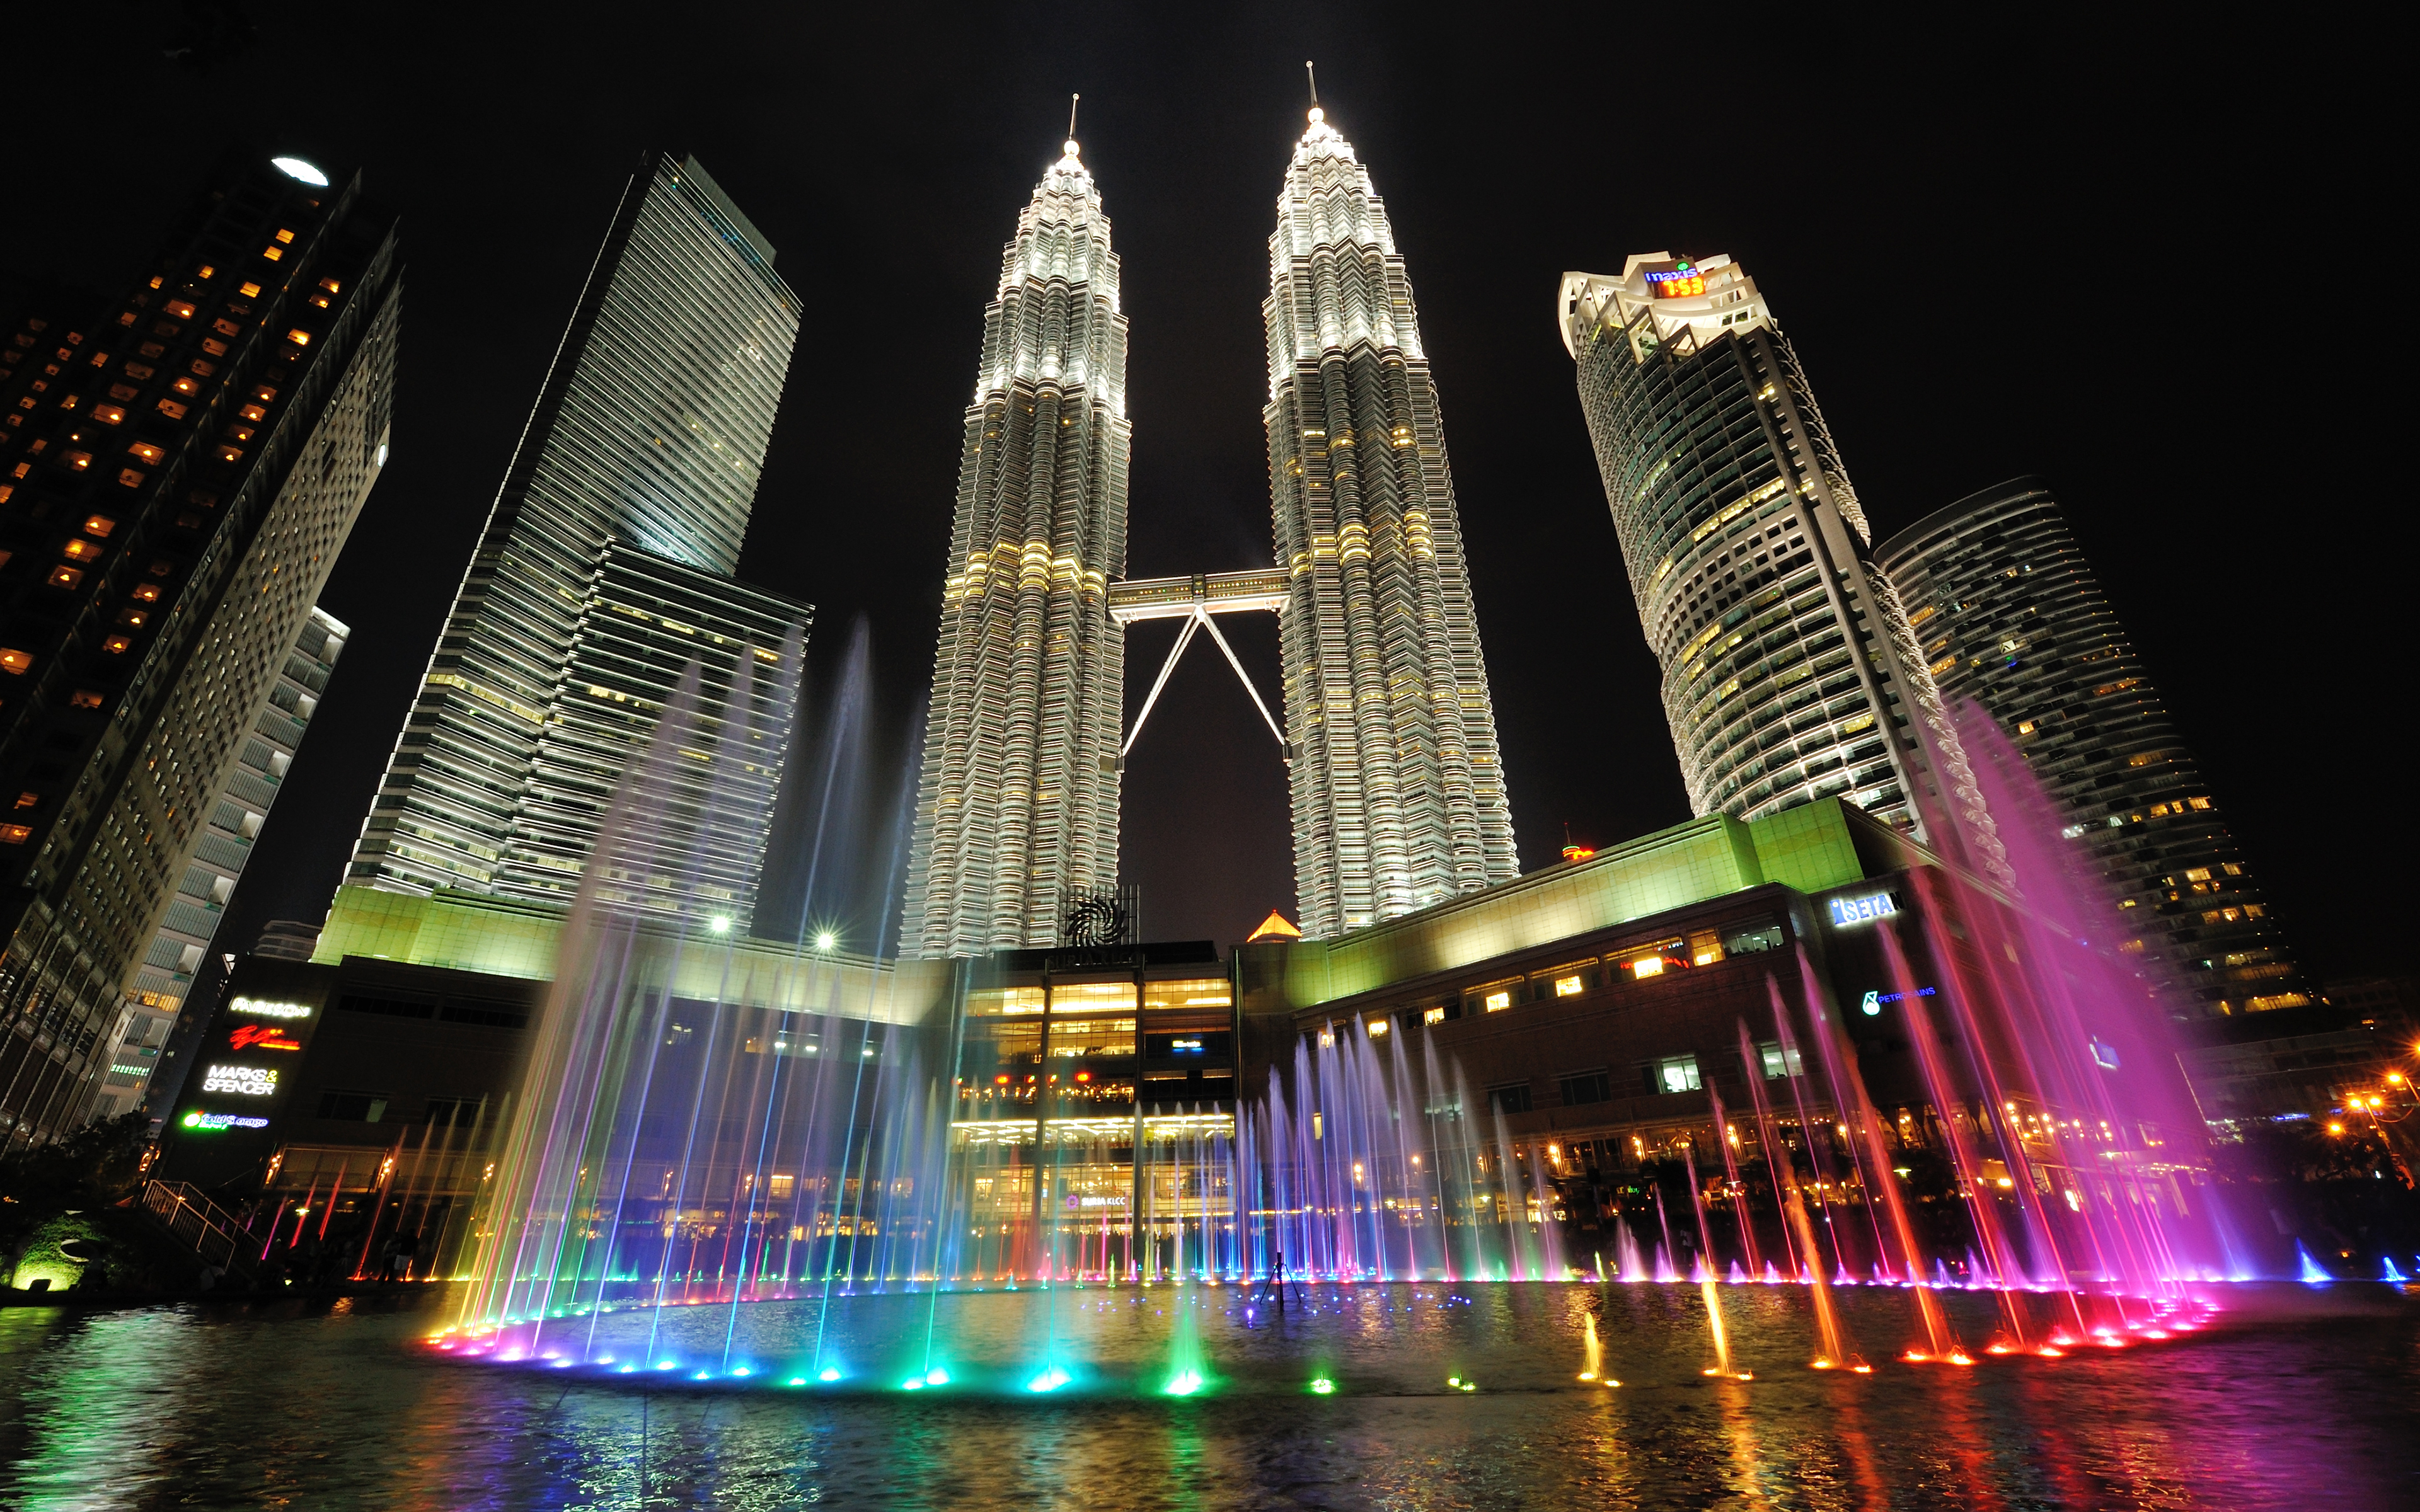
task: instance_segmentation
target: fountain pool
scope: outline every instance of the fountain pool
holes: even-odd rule
[[[612,1315],[598,1334],[621,1340],[652,1327],[688,1368],[628,1377],[545,1364],[468,1369],[439,1350],[403,1347],[441,1327],[451,1299],[438,1295],[184,1305],[112,1314],[15,1307],[0,1313],[0,1504],[34,1512],[110,1507],[737,1509],[751,1512],[833,1504],[905,1508],[1509,1507],[2386,1507],[2420,1471],[2408,1411],[2420,1377],[2420,1304],[2381,1283],[2219,1285],[2217,1313],[2195,1337],[1950,1368],[1879,1360],[1871,1376],[1806,1369],[1813,1319],[1807,1288],[1754,1284],[1721,1288],[1737,1381],[1708,1378],[1700,1288],[1643,1283],[1315,1285],[1275,1314],[1245,1311],[1233,1288],[1157,1286],[836,1297],[827,1324],[816,1301],[744,1304],[737,1328],[761,1373],[697,1382],[691,1362],[717,1357],[729,1309],[700,1306]],[[1863,1286],[1835,1291],[1842,1327],[1862,1339],[1891,1337],[1911,1316],[1899,1288]],[[1072,1375],[1063,1398],[1024,1390],[1044,1310],[1053,1311]],[[947,1388],[900,1389],[928,1310],[954,1373]],[[792,1388],[769,1367],[799,1358],[819,1325],[842,1380]],[[1208,1388],[1181,1397],[1164,1392],[1176,1342],[1190,1319]],[[1992,1294],[1938,1292],[1951,1323],[1981,1337],[1996,1314]],[[1579,1380],[1592,1330],[1613,1387]]]

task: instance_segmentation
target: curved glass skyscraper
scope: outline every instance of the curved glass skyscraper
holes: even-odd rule
[[[1326,938],[1512,878],[1518,870],[1505,783],[1434,381],[1421,343],[1413,296],[1381,199],[1350,145],[1314,107],[1287,172],[1271,244],[1271,292],[1264,307],[1270,377],[1267,427],[1277,562],[1291,579],[1281,637],[1299,920],[1306,937]]]
[[[1869,525],[1796,357],[1745,271],[1726,255],[1697,261],[1659,253],[1630,256],[1621,275],[1565,274],[1556,306],[1640,617],[1663,672],[1663,702],[1695,811],[1750,819],[1833,795],[1925,839],[1926,794],[1961,817],[1978,865],[1996,870],[2002,858],[1964,758],[1889,582],[1869,564]]]
[[[2024,476],[1984,490],[1927,517],[1880,546],[1876,556],[1903,595],[1931,673],[1946,697],[1972,700],[2000,725],[2068,820],[2066,835],[2089,848],[2140,948],[2167,959],[2203,1007],[2220,1013],[2304,1006],[2309,995],[2257,884],[2195,761],[2086,562],[2055,499],[2040,480]]]
[[[1108,616],[1107,583],[1125,570],[1130,429],[1124,394],[1127,324],[1119,305],[1119,268],[1097,188],[1070,139],[1021,213],[985,319],[985,338],[965,434],[907,885],[905,950],[933,959],[1055,943],[1061,897],[1116,881],[1124,635]]]
[[[772,247],[695,162],[650,151],[628,185],[496,500],[357,845],[349,882],[420,894],[442,887],[568,904],[576,893],[622,767],[641,753],[692,660],[702,671],[701,744],[736,740],[765,756],[750,765],[751,790],[676,809],[664,822],[694,853],[694,872],[630,878],[622,900],[636,906],[746,923],[752,918],[770,808],[786,748],[798,659],[782,649],[812,609],[732,582],[801,317],[797,298],[774,270]],[[653,640],[645,656],[616,650],[626,632]],[[717,701],[742,687],[744,708]],[[742,676],[738,659],[752,649],[757,664]]]

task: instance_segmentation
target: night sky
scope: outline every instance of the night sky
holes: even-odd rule
[[[11,19],[10,171],[0,193],[0,304],[44,277],[120,292],[222,151],[246,146],[366,171],[371,195],[401,216],[408,269],[395,453],[322,601],[356,632],[232,908],[224,950],[273,917],[320,918],[618,192],[646,146],[693,152],[774,244],[806,316],[741,575],[819,606],[795,778],[819,768],[861,634],[864,717],[845,722],[854,855],[882,850],[928,678],[962,421],[1003,240],[1060,140],[1070,90],[1124,264],[1133,446],[1129,572],[1136,577],[1268,563],[1261,310],[1276,193],[1304,107],[1301,60],[1317,58],[1323,101],[1386,196],[1437,378],[1525,870],[1551,863],[1565,839],[1614,843],[1689,816],[1554,316],[1558,275],[1654,250],[1741,259],[1796,346],[1879,538],[1976,489],[2031,471],[2055,489],[2300,952],[2326,979],[2408,969],[2395,881],[2416,839],[2399,761],[2402,627],[2387,619],[2412,540],[2390,333],[2404,318],[2381,224],[2410,182],[2356,36],[2193,35],[2214,10],[2131,35],[2116,10],[1997,25],[1895,9],[1753,23],[1722,11],[1469,6],[1447,27],[1406,7],[870,8],[883,29],[851,35],[807,8],[486,8],[85,4]],[[1294,912],[1284,773],[1274,743],[1214,647],[1193,649],[1129,762],[1122,853],[1154,937],[1239,939],[1274,905]],[[812,812],[791,783],[759,933],[797,914]],[[843,882],[808,909],[866,949],[879,921],[862,883]],[[1221,623],[1274,699],[1275,619],[1236,615]],[[1130,637],[1130,712],[1176,630],[1169,621]]]

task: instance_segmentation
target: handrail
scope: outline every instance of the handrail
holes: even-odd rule
[[[249,1237],[237,1220],[190,1183],[155,1180],[146,1182],[141,1198],[142,1206],[180,1242],[192,1247],[199,1258],[249,1279],[257,1270],[258,1258],[246,1241]]]

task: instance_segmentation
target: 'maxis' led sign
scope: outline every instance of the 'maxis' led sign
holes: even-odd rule
[[[1684,259],[1674,270],[1649,271],[1644,275],[1651,291],[1659,299],[1682,298],[1703,295],[1707,289],[1701,270]]]
[[[1827,901],[1833,923],[1837,926],[1859,924],[1896,914],[1899,910],[1895,897],[1886,891],[1859,897],[1833,897]]]

